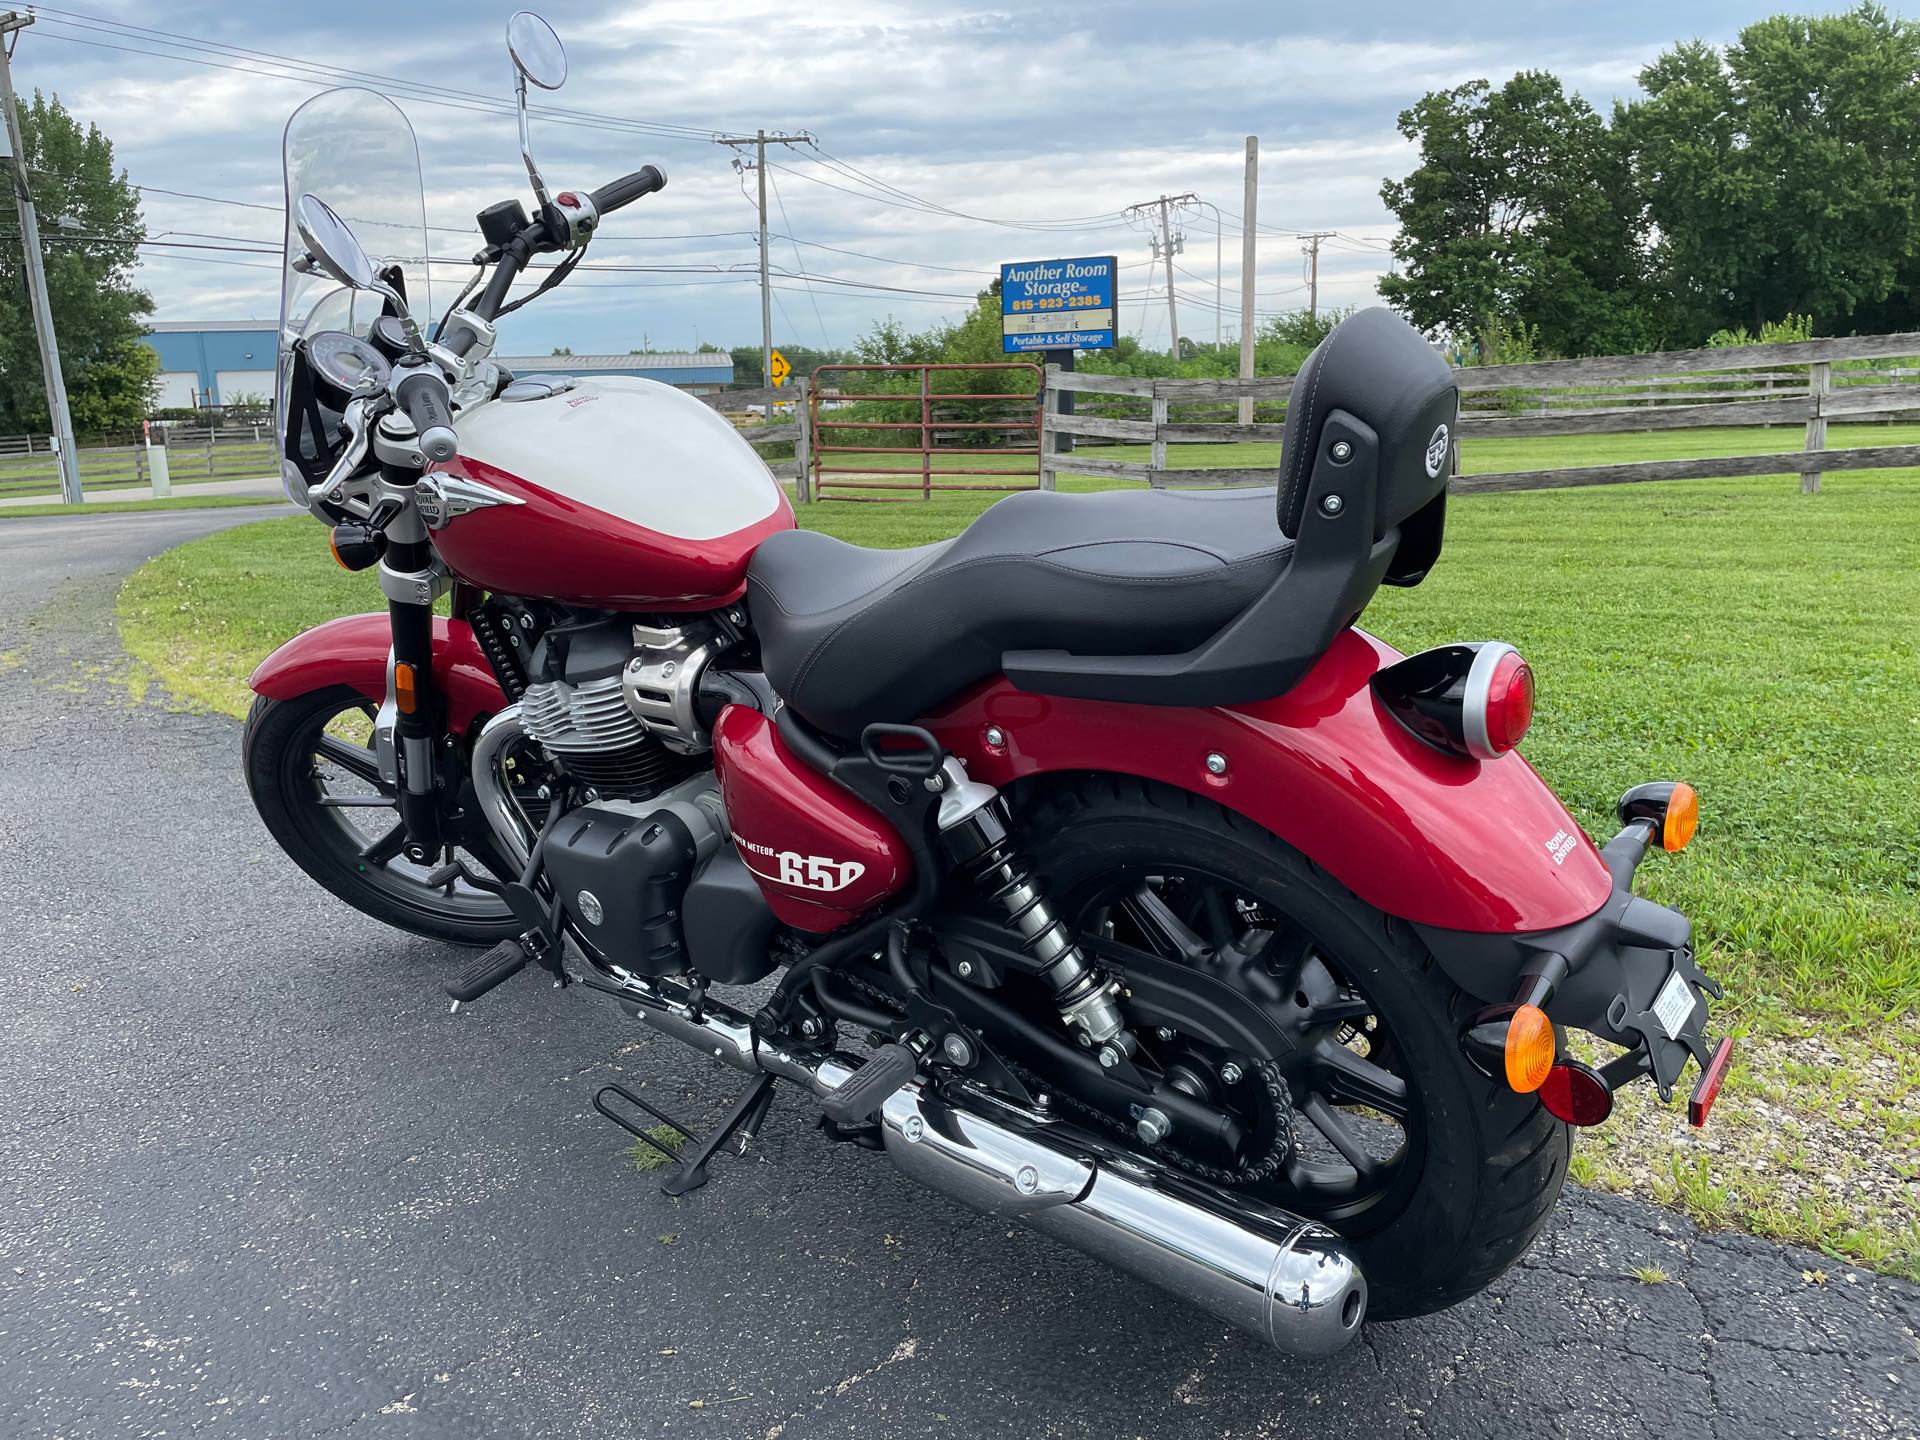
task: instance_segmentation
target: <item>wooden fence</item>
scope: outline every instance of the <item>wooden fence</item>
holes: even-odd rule
[[[1750,455],[1664,459],[1611,464],[1455,476],[1455,492],[1519,490],[1667,479],[1799,474],[1804,491],[1817,491],[1824,471],[1920,466],[1920,444],[1827,448],[1829,421],[1890,422],[1920,411],[1920,368],[1892,363],[1920,356],[1920,334],[1909,333],[1459,369],[1462,409],[1456,442],[1470,451],[1475,439],[1590,435],[1713,427],[1804,427],[1801,448]],[[1168,466],[1167,445],[1281,441],[1292,377],[1219,380],[1177,380],[1067,372],[1049,366],[1043,426],[1042,485],[1050,489],[1061,472],[1140,481],[1155,486],[1223,486],[1273,484],[1274,465],[1192,468]],[[1150,447],[1145,461],[1062,452],[1060,436]],[[1219,418],[1243,399],[1255,402],[1256,423]],[[1080,413],[1062,414],[1062,396],[1075,395]]]

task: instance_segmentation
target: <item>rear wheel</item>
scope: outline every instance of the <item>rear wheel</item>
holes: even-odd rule
[[[339,898],[373,918],[412,933],[461,944],[490,945],[520,930],[504,901],[458,877],[435,876],[458,857],[479,874],[491,867],[489,853],[449,848],[435,865],[416,864],[404,857],[405,829],[399,818],[394,788],[381,779],[372,745],[373,704],[356,690],[338,686],[287,700],[257,699],[245,723],[243,747],[248,786],[260,815],[277,842],[306,873]]]
[[[1091,776],[1037,788],[1021,806],[1023,845],[1060,913],[1083,931],[1194,966],[1233,986],[1291,1034],[1294,1050],[1255,1070],[1168,1033],[1144,1026],[1145,1061],[1242,1116],[1254,1133],[1275,1128],[1261,1107],[1285,1105],[1296,1142],[1288,1162],[1237,1182],[1247,1193],[1328,1224],[1349,1241],[1368,1276],[1373,1314],[1382,1319],[1422,1314],[1457,1303],[1483,1288],[1522,1255],[1553,1209],[1571,1153],[1567,1129],[1536,1102],[1482,1075],[1466,1061],[1456,1037],[1476,1003],[1449,982],[1409,928],[1366,905],[1307,859],[1247,819],[1188,792],[1123,777]]]

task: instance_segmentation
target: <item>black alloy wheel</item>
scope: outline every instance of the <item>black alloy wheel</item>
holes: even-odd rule
[[[469,882],[456,861],[475,874],[489,874],[488,855],[451,844],[428,864],[405,856],[406,831],[398,813],[395,788],[381,778],[373,745],[374,703],[354,689],[337,687],[284,701],[257,700],[248,718],[244,738],[247,780],[258,811],[280,845],[313,879],[363,913],[409,932],[462,944],[486,945],[517,934],[520,928],[503,900]]]

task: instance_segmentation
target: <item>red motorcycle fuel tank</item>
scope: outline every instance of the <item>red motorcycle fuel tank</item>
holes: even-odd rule
[[[581,380],[549,393],[538,383],[509,387],[507,395],[461,411],[457,421],[461,452],[442,472],[489,487],[509,501],[457,513],[433,534],[437,550],[457,575],[484,589],[599,608],[665,611],[711,608],[742,596],[748,559],[762,538],[796,524],[788,498],[765,464],[728,421],[699,400],[670,386],[639,378],[608,376]]]
[[[780,921],[818,934],[834,930],[902,890],[911,878],[912,858],[904,841],[878,814],[790,753],[766,715],[738,704],[724,709],[713,731],[713,756],[735,845]]]

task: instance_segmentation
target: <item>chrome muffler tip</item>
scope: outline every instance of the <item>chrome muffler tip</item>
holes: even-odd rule
[[[1367,1309],[1368,1285],[1357,1262],[1332,1232],[1308,1221],[1275,1253],[1267,1285],[1268,1341],[1281,1351],[1305,1358],[1321,1358],[1337,1352],[1357,1337]]]

